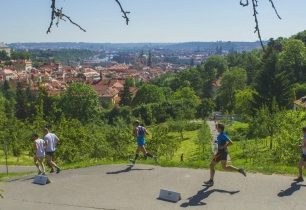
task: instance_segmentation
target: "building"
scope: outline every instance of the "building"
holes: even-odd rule
[[[306,110],[306,96],[303,97],[295,101],[294,102],[294,110]]]
[[[11,54],[11,50],[5,43],[1,42],[0,43],[0,51],[5,51],[9,57]]]

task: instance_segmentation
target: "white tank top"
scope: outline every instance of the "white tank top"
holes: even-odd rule
[[[39,157],[44,157],[45,155],[45,153],[44,142],[45,144],[44,140],[40,139],[36,139],[38,140],[35,140],[36,150],[36,156]]]

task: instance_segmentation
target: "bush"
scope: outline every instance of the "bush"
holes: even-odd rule
[[[248,135],[249,131],[249,124],[247,123],[238,122],[234,122],[226,128],[226,132],[230,137],[232,139],[236,141],[240,141],[246,139]]]

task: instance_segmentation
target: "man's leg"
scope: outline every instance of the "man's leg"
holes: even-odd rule
[[[39,166],[38,161],[38,159],[35,155],[34,159],[34,163],[38,170],[38,174],[41,174],[42,173]]]
[[[218,162],[214,159],[216,158],[213,158],[210,164],[210,179],[208,181],[204,182],[205,184],[209,185],[213,185],[214,183],[215,167],[217,163]]]
[[[130,160],[134,165],[139,157],[140,147],[138,146],[136,150],[134,159],[130,159]]]
[[[303,157],[299,162],[299,177],[303,177],[303,173],[304,163]]]
[[[45,173],[45,167],[43,162],[44,160],[44,158],[38,158],[38,162],[41,168],[41,171],[44,176]]]
[[[48,165],[49,163],[52,167],[53,169],[53,167],[57,169],[57,173],[61,172],[60,171],[60,169],[57,165],[53,160],[53,155],[48,155],[47,158]]]
[[[146,150],[145,146],[142,146],[142,150],[145,156],[145,157],[149,157],[154,159],[156,163],[158,162],[157,159],[157,157],[153,155],[149,152]]]
[[[303,170],[305,166],[306,161],[304,161],[304,157],[302,157],[299,162],[298,164],[299,174],[298,178],[293,180],[299,182],[304,181],[303,176]]]
[[[47,164],[51,169],[50,173],[53,173],[54,172],[54,168],[52,164],[51,163],[51,155],[47,154],[46,156],[46,160]]]
[[[217,163],[217,161],[213,160],[212,159],[210,166],[210,180],[214,180],[215,172],[215,167]]]
[[[227,164],[227,160],[223,160],[221,161],[222,167],[225,171],[235,171],[240,173],[244,175],[245,177],[246,175],[246,174],[244,170],[240,168],[240,169],[235,167],[231,165],[229,165]]]

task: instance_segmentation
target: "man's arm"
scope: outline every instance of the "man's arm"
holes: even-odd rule
[[[233,141],[231,139],[227,138],[227,140],[225,144],[222,148],[223,149],[225,149],[229,146],[233,145]]]
[[[33,148],[33,155],[36,156],[37,151],[37,147],[36,143],[34,143]]]
[[[54,137],[56,141],[55,140],[56,144],[59,144],[60,139],[58,138],[59,137],[54,134]]]
[[[45,148],[49,147],[48,146],[48,141],[46,137],[43,138],[45,139],[43,139],[45,143]]]

